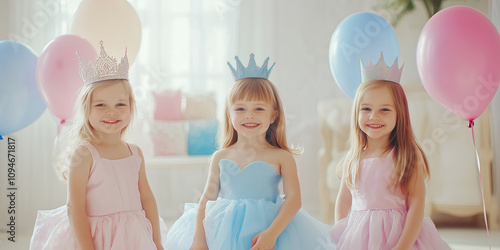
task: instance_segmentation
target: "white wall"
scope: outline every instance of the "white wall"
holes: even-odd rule
[[[8,14],[9,6],[9,2],[11,1],[0,1],[0,41],[5,40],[7,40],[8,29],[9,23],[9,12]]]

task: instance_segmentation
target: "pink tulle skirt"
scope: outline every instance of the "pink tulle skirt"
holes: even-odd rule
[[[337,222],[331,229],[331,236],[338,249],[375,249],[379,250],[392,249],[397,243],[402,233],[407,214],[407,210],[389,209],[382,209],[378,210],[369,210],[355,211],[345,218]],[[437,249],[442,250],[451,249],[446,242],[442,240],[433,222],[429,217],[425,217],[423,221],[419,236],[411,249]]]
[[[132,211],[120,212],[102,216],[89,216],[88,221],[93,242],[96,250],[133,250],[137,249],[152,250],[157,250],[156,246],[153,241],[152,232],[152,227],[150,221],[145,217],[145,213],[142,211]],[[78,249],[75,239],[72,232],[67,214],[67,206],[62,206],[53,210],[42,210],[38,212],[30,247],[31,250],[45,250]],[[160,224],[162,237],[162,241],[166,240],[167,229],[160,217]]]

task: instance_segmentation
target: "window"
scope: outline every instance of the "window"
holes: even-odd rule
[[[144,103],[146,110],[152,110],[152,92],[167,89],[178,89],[185,93],[214,93],[217,100],[223,100],[228,86],[232,81],[226,62],[234,57],[236,50],[238,9],[217,8],[216,1],[197,0],[185,1],[164,0],[160,1],[152,0],[136,0],[131,2],[139,15],[142,23],[142,40],[139,54],[131,69],[131,80],[139,103]],[[219,111],[223,103],[218,103]]]

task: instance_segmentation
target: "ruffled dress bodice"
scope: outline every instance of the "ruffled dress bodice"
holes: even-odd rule
[[[101,216],[118,212],[133,211],[141,211],[142,207],[138,185],[139,171],[142,160],[138,154],[135,147],[130,147],[131,155],[125,158],[113,160],[102,158],[92,144],[85,145],[92,154],[93,163],[90,172],[86,192],[86,211],[88,216]]]
[[[281,177],[272,166],[262,161],[253,161],[242,169],[237,164],[230,160],[226,159],[222,159],[219,164],[220,172],[220,197],[223,199],[262,199],[275,202],[279,194],[279,185],[281,181]]]
[[[351,211],[356,211],[382,209],[399,209],[406,210],[407,208],[406,196],[402,194],[401,190],[388,187],[392,177],[393,168],[392,157],[392,150],[386,158],[373,158],[363,159],[361,163],[361,174],[359,177],[357,188],[356,190],[351,190],[352,202]]]

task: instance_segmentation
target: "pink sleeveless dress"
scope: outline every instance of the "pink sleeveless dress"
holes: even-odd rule
[[[91,143],[83,145],[90,150],[93,161],[90,172],[86,192],[86,210],[92,239],[96,250],[156,249],[152,235],[152,225],[145,215],[140,198],[138,183],[141,160],[135,145],[129,145],[132,155],[123,159],[113,160],[102,158]],[[30,245],[30,250],[49,249],[78,249],[75,239],[70,226],[66,205],[53,210],[39,210]],[[166,240],[167,229],[162,219],[160,218],[162,241]]]
[[[388,188],[392,175],[393,167],[393,150],[384,158],[370,158],[361,160],[359,181],[357,184],[357,190],[351,190],[352,202],[350,214],[336,223],[332,228],[330,233],[334,242],[338,249],[374,249],[379,250],[392,249],[397,243],[401,235],[405,222],[408,210],[408,206],[406,198],[398,188],[395,193],[392,188]],[[411,249],[437,249],[441,250],[450,249],[447,243],[442,240],[432,220],[428,217],[424,217],[420,233],[416,241]]]

